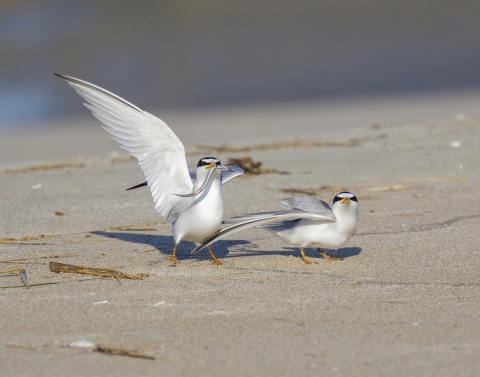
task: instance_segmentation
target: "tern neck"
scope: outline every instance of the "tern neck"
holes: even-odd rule
[[[333,206],[332,210],[337,220],[335,224],[338,231],[343,232],[350,234],[355,232],[358,219],[358,205],[351,203],[353,204],[339,204]]]
[[[210,170],[207,170],[203,167],[199,168],[197,171],[196,181],[193,188],[194,191],[198,190],[205,182],[209,174]],[[215,169],[211,174],[207,185],[204,191],[208,191],[212,186],[215,182],[219,182],[221,177],[221,176],[219,171]]]

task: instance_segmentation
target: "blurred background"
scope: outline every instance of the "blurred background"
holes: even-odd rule
[[[480,88],[480,0],[434,0],[396,1],[374,0],[306,0],[302,1],[268,0],[190,0],[96,1],[0,0],[0,131],[72,116],[88,115],[78,96],[52,73],[58,72],[84,79],[114,92],[146,110],[180,109],[295,100],[356,97],[374,95]]]

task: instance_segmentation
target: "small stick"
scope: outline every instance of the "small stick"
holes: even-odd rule
[[[127,356],[148,359],[153,360],[157,359],[155,357],[148,355],[141,351],[131,350],[127,350],[116,348],[109,347],[104,345],[96,344],[97,348],[96,347],[96,351],[107,354],[114,355]]]
[[[144,276],[149,276],[145,274],[141,275],[131,275],[125,274],[114,269],[104,268],[95,268],[79,266],[54,262],[49,262],[49,267],[50,271],[58,273],[62,272],[67,273],[71,273],[91,275],[105,277],[113,277],[117,279],[127,279],[142,280]]]

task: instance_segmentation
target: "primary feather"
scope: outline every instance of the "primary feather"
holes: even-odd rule
[[[329,204],[322,200],[316,198],[312,198],[297,196],[294,196],[286,198],[277,200],[277,203],[283,208],[287,210],[298,210],[307,212],[311,212],[335,217]]]
[[[171,194],[178,193],[187,193],[192,191],[193,184],[188,171],[184,147],[182,143],[165,122],[112,93],[88,82],[68,76],[55,74],[66,81],[88,102],[84,105],[92,111],[93,115],[104,124],[103,128],[109,132],[122,148],[137,159],[145,175],[155,203],[155,208],[166,222],[173,223],[181,212],[189,205],[190,201]]]

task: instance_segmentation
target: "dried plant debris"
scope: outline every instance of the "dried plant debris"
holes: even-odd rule
[[[26,272],[24,268],[15,268],[17,269],[1,270],[0,269],[0,274],[19,275],[20,278],[22,282],[26,288],[29,288],[28,280],[27,279]]]
[[[96,348],[95,351],[100,352],[105,354],[114,355],[125,356],[154,360],[156,359],[156,357],[149,355],[142,351],[133,350],[129,350],[107,346],[102,344],[96,344]]]
[[[300,140],[277,142],[255,145],[257,146],[235,147],[227,145],[221,146],[197,146],[198,149],[205,150],[212,150],[218,153],[227,152],[246,152],[260,150],[266,150],[286,148],[300,148],[323,147],[357,147],[371,139],[364,139],[354,138],[343,142],[332,142],[310,141]],[[386,136],[382,136],[383,139]]]
[[[5,346],[6,348],[19,349],[32,350],[36,350],[36,347],[24,345],[14,344],[6,344]]]
[[[34,262],[31,260],[40,259],[50,258],[69,257],[75,257],[78,255],[68,254],[42,254],[44,255],[40,255],[24,258],[19,258],[11,260],[0,260],[0,263],[21,264],[42,264],[44,263]]]
[[[296,189],[293,188],[289,189],[284,189],[281,191],[290,195],[301,195],[314,196],[318,195],[321,191],[321,187],[320,189]]]
[[[61,169],[70,168],[68,169],[76,168],[91,167],[102,166],[119,163],[130,162],[135,160],[135,158],[131,156],[121,156],[115,155],[107,158],[97,159],[89,161],[76,162],[76,161],[67,162],[54,164],[38,165],[25,167],[0,169],[0,174],[15,173],[24,173],[36,171],[41,171]]]
[[[354,191],[400,191],[404,190],[413,189],[413,186],[401,185],[395,185],[391,186],[365,186],[347,187],[343,187],[323,186],[319,188],[315,189],[298,189],[294,188],[284,189],[281,192],[292,195],[298,194],[300,195],[315,196],[325,192],[331,192]]]
[[[90,234],[82,233],[74,233],[70,234],[53,234],[49,235],[29,236],[22,237],[16,238],[0,238],[0,244],[26,244],[35,245],[38,243],[31,243],[31,241],[37,241],[47,239],[51,239],[63,237],[78,238],[94,238],[94,241],[102,241],[95,237]],[[128,225],[104,229],[100,232],[106,232],[114,230],[139,231],[156,231],[157,229],[153,227],[157,223],[142,223],[140,224]]]
[[[400,191],[412,189],[414,188],[413,186],[403,185],[394,185],[392,186],[364,186],[354,187],[353,189],[357,190],[374,191]]]
[[[142,351],[134,350],[130,350],[108,346],[101,343],[97,343],[87,340],[82,339],[82,340],[75,341],[68,344],[68,347],[73,348],[80,348],[87,349],[99,352],[110,355],[128,356],[133,357],[142,358],[151,360],[155,360],[156,357],[149,355]]]
[[[27,242],[35,240],[39,240],[55,238],[59,236],[61,236],[60,235],[53,235],[47,235],[33,236],[29,236],[17,238],[6,238],[0,239],[0,243],[11,244],[15,244]]]
[[[122,226],[104,229],[103,232],[106,232],[114,230],[135,231],[157,231],[156,225],[158,225],[155,223],[142,223],[144,224],[139,224]]]
[[[64,216],[68,215],[68,213],[59,211],[55,211],[54,214],[57,216]]]
[[[90,280],[94,280],[97,278],[84,278],[86,279],[72,280],[64,281],[48,282],[32,284],[28,284],[28,288],[40,286],[52,285],[69,283],[74,282],[81,282]],[[20,286],[1,286],[0,289],[2,289],[23,288],[25,286],[24,285]]]
[[[291,174],[284,171],[279,171],[276,169],[267,169],[261,168],[262,162],[254,162],[250,156],[246,156],[241,158],[231,158],[227,161],[226,165],[232,165],[241,167],[244,170],[245,174],[259,175],[260,174],[269,174],[273,173],[280,174]]]
[[[120,272],[114,269],[106,268],[98,268],[79,266],[73,265],[54,262],[50,262],[49,267],[50,271],[58,273],[62,272],[65,273],[70,273],[91,275],[103,277],[113,277],[117,279],[128,279],[141,280],[145,277],[150,275],[149,274],[131,275]]]

